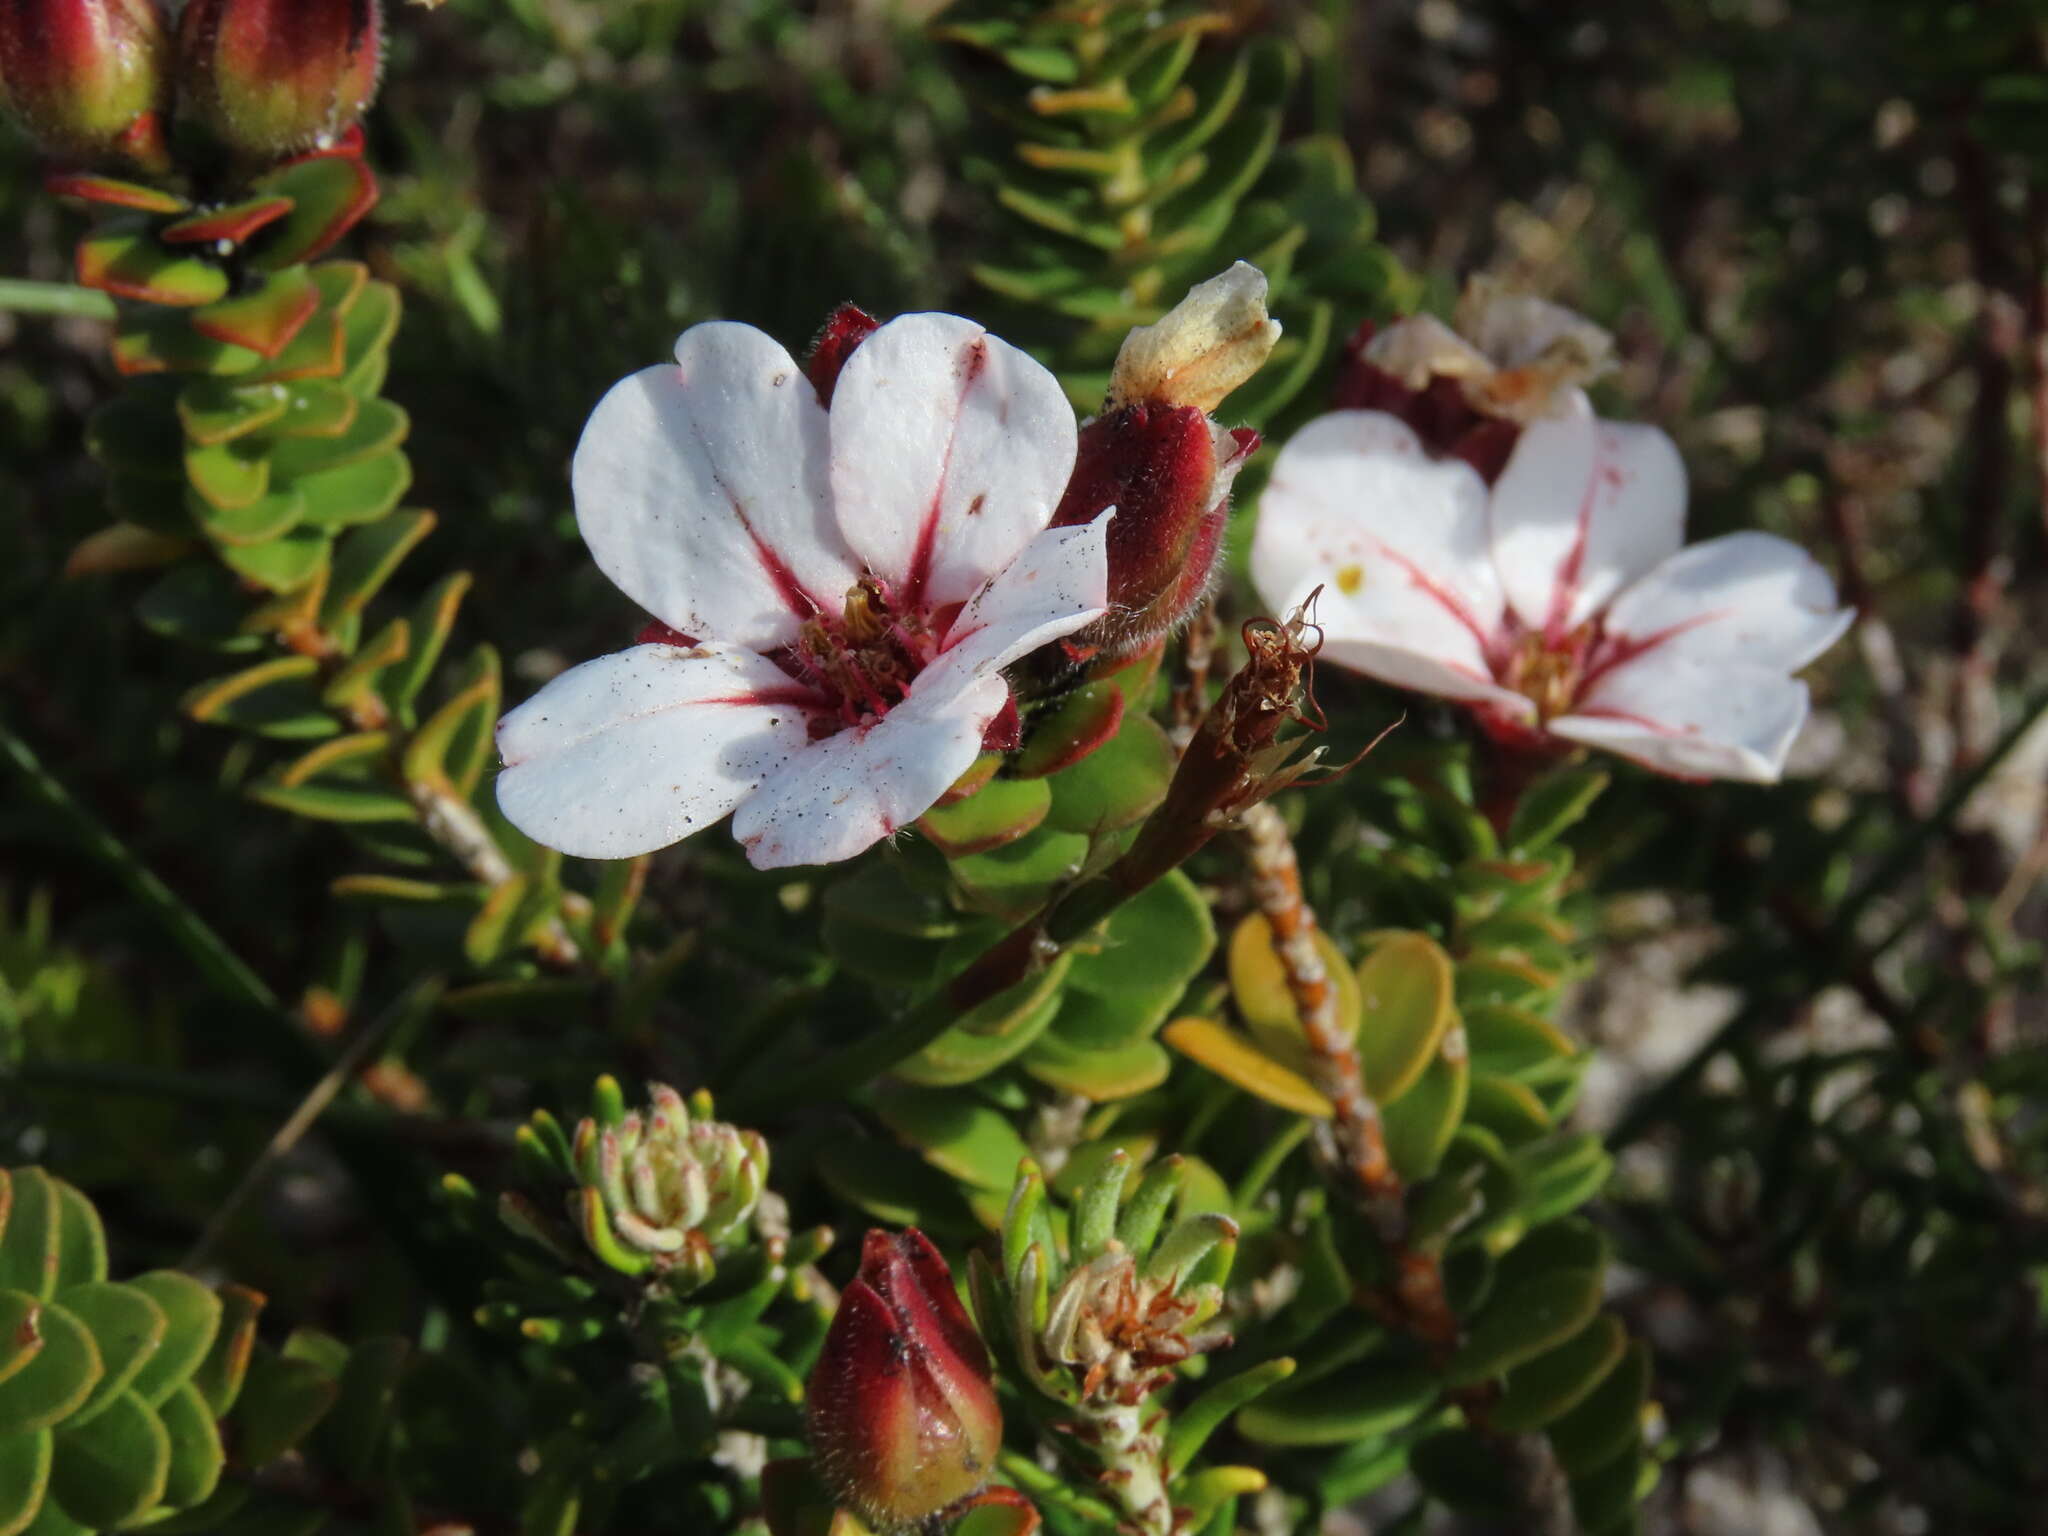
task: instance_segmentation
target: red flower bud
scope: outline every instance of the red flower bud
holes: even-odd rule
[[[1481,411],[1470,400],[1462,377],[1436,373],[1417,389],[1373,359],[1370,346],[1378,333],[1374,322],[1366,321],[1347,343],[1334,391],[1336,408],[1380,411],[1400,418],[1415,432],[1427,449],[1438,456],[1460,458],[1471,464],[1489,484],[1497,479],[1519,437],[1522,424]]]
[[[154,0],[0,0],[0,98],[36,139],[51,152],[90,158],[122,153],[152,166],[161,160],[161,113],[169,100],[169,42],[163,18]]]
[[[933,1245],[915,1228],[896,1234],[871,1229],[864,1240],[860,1273],[845,1289],[809,1385],[807,1424],[816,1472],[835,1498],[873,1523],[890,1529],[912,1525],[972,1495],[986,1482],[1001,1442],[1002,1426],[985,1347],[957,1298],[947,1266]]]
[[[1069,652],[1093,652],[1107,663],[1136,654],[1163,637],[1192,613],[1209,589],[1221,556],[1230,487],[1245,458],[1259,444],[1256,432],[1221,430],[1197,407],[1141,402],[1106,411],[1081,428],[1075,470],[1051,524],[1055,527],[1089,523],[1109,506],[1117,508],[1107,533],[1109,615],[1067,642]]]
[[[376,94],[382,60],[383,29],[378,0],[188,0],[178,23],[179,109],[234,152],[253,159],[275,159],[334,142],[357,122]]]
[[[839,374],[858,345],[879,328],[879,322],[849,301],[835,309],[813,342],[805,364],[806,374],[823,404],[829,407]]]

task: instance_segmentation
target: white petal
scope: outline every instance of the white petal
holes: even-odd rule
[[[593,412],[576,451],[572,474],[579,526],[597,564],[619,588],[662,621],[688,636],[767,649],[794,638],[802,616],[816,607],[836,614],[859,571],[831,516],[826,415],[799,366],[771,338],[749,326],[720,321],[691,328],[676,341],[676,364],[647,368],[617,383]]]
[[[590,661],[557,677],[499,722],[498,744],[507,766],[496,781],[499,805],[513,825],[545,845],[582,858],[622,858],[667,847],[725,815],[767,774],[801,753],[807,742],[808,711],[794,700],[801,692],[774,664],[751,652],[722,646],[680,647],[649,644]]]
[[[1314,618],[1326,634],[1326,656],[1407,686],[1475,698],[1493,691],[1486,649],[1502,618],[1503,600],[1486,541],[1486,491],[1478,474],[1462,461],[1431,461],[1413,432],[1395,417],[1377,411],[1341,411],[1315,419],[1295,435],[1279,455],[1262,500],[1250,558],[1253,581],[1268,612],[1281,617],[1322,585]],[[1396,651],[1413,659],[1393,662]]]
[[[835,862],[855,856],[926,812],[979,755],[984,731],[1008,698],[1008,686],[992,676],[947,699],[940,708],[920,708],[916,694],[868,728],[850,728],[817,743],[768,779],[741,805],[733,819],[733,835],[746,847],[750,863],[762,869]]]
[[[1103,513],[1086,525],[1049,529],[1040,534],[968,603],[947,635],[947,648],[914,682],[912,696],[959,693],[977,679],[992,674],[1040,646],[1086,626],[1107,611],[1106,530],[1114,511]]]
[[[1049,521],[1072,471],[1078,434],[1072,409],[1055,377],[1030,357],[960,316],[915,313],[885,324],[856,348],[835,388],[830,416],[831,478],[840,526],[849,545],[901,600],[936,607],[965,600],[1005,566]]]
[[[1663,772],[1686,777],[1776,782],[1808,709],[1808,689],[1776,668],[1697,660],[1671,655],[1654,666],[1645,664],[1618,669],[1602,682],[1597,703],[1589,701],[1576,713],[1551,721],[1547,728],[1555,735],[1612,751]]]
[[[1500,709],[1519,719],[1533,719],[1534,707],[1529,698],[1493,683],[1489,677],[1421,652],[1386,643],[1347,638],[1327,638],[1317,658],[1342,665],[1398,687],[1470,703],[1484,703]]]
[[[1561,634],[1579,626],[1625,585],[1677,550],[1683,538],[1686,491],[1685,469],[1670,438],[1652,426],[1594,421],[1580,394],[1570,415],[1537,421],[1524,429],[1493,492],[1491,511],[1494,554],[1508,599],[1524,625]]]
[[[1603,625],[1611,645],[1636,657],[1621,667],[1648,665],[1663,651],[1680,652],[1691,658],[1767,665],[1785,673],[1795,672],[1827,649],[1853,621],[1854,611],[1838,607],[1834,582],[1822,566],[1796,544],[1763,532],[1744,531],[1694,545],[1671,557],[1625,590],[1610,607]]]

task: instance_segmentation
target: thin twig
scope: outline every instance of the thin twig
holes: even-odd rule
[[[431,1005],[442,985],[436,977],[415,985],[363,1027],[282,1124],[204,1228],[180,1266],[188,1270],[198,1268],[278,1162],[292,1150],[400,1021]]]

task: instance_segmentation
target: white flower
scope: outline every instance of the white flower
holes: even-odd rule
[[[958,316],[917,313],[880,327],[851,354],[826,409],[802,370],[776,342],[748,325],[697,325],[676,342],[676,365],[648,368],[618,383],[593,412],[576,453],[572,476],[579,526],[594,558],[614,584],[688,642],[641,644],[567,671],[500,722],[499,803],[510,821],[544,844],[584,858],[622,858],[666,847],[726,815],[757,868],[851,858],[927,810],[972,762],[1011,694],[1000,670],[1036,647],[1085,626],[1105,611],[1105,523],[1047,530],[1076,455],[1076,421],[1057,381],[1034,360]]]
[[[1280,453],[1261,507],[1252,553],[1253,580],[1270,610],[1283,613],[1323,586],[1314,617],[1327,633],[1322,656],[1395,684],[1466,702],[1498,736],[1526,741],[1543,735],[1604,748],[1673,775],[1774,782],[1808,710],[1808,690],[1791,675],[1825,650],[1851,622],[1824,570],[1797,546],[1761,532],[1740,532],[1681,550],[1687,485],[1676,447],[1655,427],[1598,421],[1575,389],[1561,413],[1526,425],[1492,490],[1466,462],[1430,459],[1410,427],[1379,411],[1340,411],[1311,422]]]

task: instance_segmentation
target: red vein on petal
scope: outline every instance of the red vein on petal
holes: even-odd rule
[[[917,537],[900,600],[907,607],[920,602],[929,579],[951,464],[968,397],[986,368],[988,360],[988,335],[983,332],[975,338],[966,357],[964,373],[954,413],[953,426],[941,463],[938,481]]]
[[[1424,570],[1414,560],[1374,537],[1371,542],[1378,547],[1384,557],[1404,571],[1414,586],[1439,604],[1456,621],[1471,633],[1483,656],[1489,653],[1490,637],[1485,627],[1463,602]]]
[[[1731,610],[1715,610],[1695,615],[1642,637],[1613,636],[1605,638],[1581,678],[1577,695],[1583,699],[1604,678],[1619,668],[1640,659],[1675,638],[1703,625],[1729,617]]]

